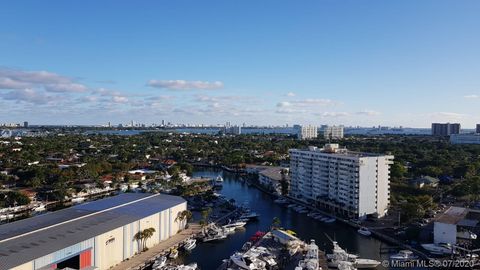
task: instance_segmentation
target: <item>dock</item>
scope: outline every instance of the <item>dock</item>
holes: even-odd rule
[[[166,254],[170,249],[174,248],[178,248],[181,243],[188,239],[196,236],[201,230],[200,224],[189,224],[188,228],[150,248],[146,251],[142,252],[135,256],[131,258],[120,263],[110,270],[140,270],[145,268],[155,261],[155,258],[162,254]]]

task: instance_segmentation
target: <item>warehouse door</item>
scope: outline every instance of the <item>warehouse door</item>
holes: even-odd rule
[[[80,269],[80,255],[76,255],[76,256],[70,258],[64,261],[57,263],[57,269],[63,269],[69,267],[67,268],[76,269]]]

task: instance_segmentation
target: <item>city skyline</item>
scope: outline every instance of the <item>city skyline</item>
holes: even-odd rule
[[[2,4],[0,22],[0,122],[19,122],[28,121],[32,124],[83,124],[128,123],[131,119],[145,123],[159,123],[163,118],[173,123],[219,124],[228,121],[236,124],[247,123],[251,125],[320,124],[355,126],[400,126],[429,128],[432,122],[460,122],[463,128],[475,128],[480,100],[480,82],[477,75],[480,70],[479,37],[475,34],[480,23],[478,2],[466,1],[453,5],[447,1],[358,2],[308,1],[298,5],[293,2],[234,2],[212,1],[199,3],[178,1],[166,2],[119,3],[115,1],[71,3],[51,0],[48,4],[32,2]]]

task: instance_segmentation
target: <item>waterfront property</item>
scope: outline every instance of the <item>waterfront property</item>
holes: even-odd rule
[[[69,267],[75,269],[108,269],[112,267],[142,251],[144,246],[149,248],[177,234],[178,231],[184,228],[186,221],[177,220],[178,212],[186,210],[187,204],[185,200],[180,197],[159,194],[127,193],[105,199],[87,203],[62,210],[18,221],[0,226],[0,269],[27,270],[65,268]],[[150,228],[155,230],[148,239],[137,239],[136,234]]]
[[[286,169],[282,167],[270,167],[270,168],[262,170],[259,173],[259,183],[265,188],[273,193],[278,195],[282,194],[282,185],[281,180],[289,182],[290,181],[290,177]]]
[[[468,240],[475,240],[477,237],[476,233],[480,229],[479,225],[480,219],[480,210],[477,210],[459,207],[450,207],[448,210],[437,218],[434,223],[434,244],[447,243],[453,245],[458,243],[459,241]]]
[[[393,161],[393,156],[349,151],[344,148],[339,148],[339,144],[328,144],[323,148],[311,147],[307,150],[290,149],[290,174],[291,178],[290,191],[290,196],[308,203],[313,203],[321,207],[327,208],[347,216],[364,219],[370,214],[380,218],[386,214],[389,206],[390,191],[389,186],[389,168]]]

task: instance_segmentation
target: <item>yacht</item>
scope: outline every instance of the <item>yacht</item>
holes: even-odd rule
[[[46,207],[45,204],[40,204],[36,206],[33,210],[36,212],[41,212],[46,211]]]
[[[242,228],[245,226],[247,222],[245,221],[237,221],[239,220],[236,221],[223,226],[221,227],[228,229],[233,228],[234,230]]]
[[[328,266],[334,268],[340,268],[340,262],[346,262],[351,263],[353,267],[362,269],[367,268],[374,268],[378,266],[381,262],[371,259],[366,259],[360,258],[356,255],[348,253],[338,245],[338,243],[334,241],[333,244],[334,245],[333,254],[327,254]]]
[[[418,256],[414,255],[414,254],[412,251],[408,250],[400,250],[399,252],[390,256],[390,260],[395,261],[410,261],[418,259]]]
[[[250,256],[237,252],[230,257],[231,262],[242,269],[255,270],[261,270],[265,269],[266,263],[263,261],[254,256]]]
[[[357,232],[362,235],[366,236],[370,236],[372,234],[370,230],[369,229],[365,227],[361,227]]]
[[[186,240],[186,241],[183,247],[185,250],[189,251],[193,250],[196,246],[196,239],[192,239],[194,238],[190,239]]]
[[[436,244],[432,243],[430,244],[421,244],[422,248],[423,248],[429,252],[429,253],[437,255],[448,255],[453,254],[455,253],[454,249],[451,244],[447,243],[442,243]]]
[[[167,258],[168,257],[162,256],[160,257],[156,260],[155,261],[153,265],[152,266],[152,270],[162,269],[166,264]]]
[[[184,265],[180,265],[174,268],[176,270],[194,270],[198,269],[197,264],[195,263],[190,263],[192,264]]]
[[[315,240],[311,240],[310,244],[307,247],[307,252],[303,260],[301,260],[295,270],[319,270],[322,268],[319,266],[318,247],[315,243]]]

